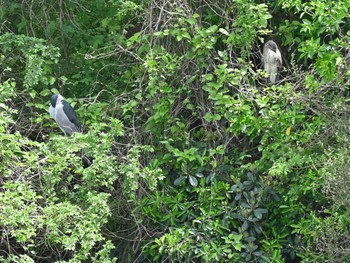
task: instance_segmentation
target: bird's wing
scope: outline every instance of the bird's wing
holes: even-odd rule
[[[75,111],[67,101],[63,100],[62,102],[63,106],[63,110],[68,118],[70,122],[71,122],[80,130],[81,125],[78,119]]]
[[[282,59],[281,54],[279,49],[277,47],[276,52],[276,58],[279,62],[281,67],[282,63]]]

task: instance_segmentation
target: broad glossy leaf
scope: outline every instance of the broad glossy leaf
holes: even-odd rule
[[[242,201],[241,206],[248,209],[249,208],[251,208],[251,206],[245,202],[243,202]]]
[[[207,184],[212,183],[215,177],[215,173],[211,173],[207,176],[206,181]]]
[[[201,173],[196,173],[195,176],[199,178],[201,178],[205,176]]]
[[[182,176],[178,177],[174,182],[174,185],[177,186],[178,186],[184,181],[186,177]]]
[[[189,177],[189,181],[192,186],[196,187],[198,185],[198,181],[195,177],[190,175]]]
[[[258,208],[254,210],[254,215],[259,219],[261,219],[263,215],[263,214],[267,213],[267,209],[262,208]]]
[[[247,230],[249,226],[247,219],[246,222],[245,220],[242,226],[242,229],[245,230]]]

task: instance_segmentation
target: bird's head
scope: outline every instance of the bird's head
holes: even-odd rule
[[[275,52],[277,51],[278,47],[276,43],[274,41],[270,40],[269,41],[265,43],[264,48],[265,49],[270,49]]]
[[[62,100],[64,100],[63,96],[62,96],[59,94],[56,94],[52,95],[50,100],[51,102],[52,107],[54,107],[55,108],[57,104],[61,103]]]

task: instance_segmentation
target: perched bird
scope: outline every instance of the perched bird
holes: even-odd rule
[[[264,69],[266,73],[268,73],[270,82],[273,83],[277,80],[278,68],[283,65],[282,64],[282,59],[280,51],[277,45],[274,41],[270,40],[269,41],[265,43],[263,50],[263,59]]]
[[[76,114],[76,113],[69,103],[64,99],[64,97],[59,94],[54,94],[51,98],[51,104],[49,109],[50,115],[57,123],[60,128],[65,134],[66,135],[71,135],[75,132],[80,132],[80,128],[81,126]]]

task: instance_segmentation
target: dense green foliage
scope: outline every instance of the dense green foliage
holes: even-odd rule
[[[180,1],[144,0],[12,1],[0,0],[0,261],[6,262],[349,262],[350,190],[349,156],[350,143],[349,116],[350,6],[350,1],[311,0],[307,1],[201,0]],[[74,107],[83,125],[83,132],[66,138],[48,116],[49,98],[54,93],[62,93]],[[263,43],[272,38],[281,46],[284,67],[279,81],[274,86],[266,83],[266,73],[262,70],[261,53]]]

